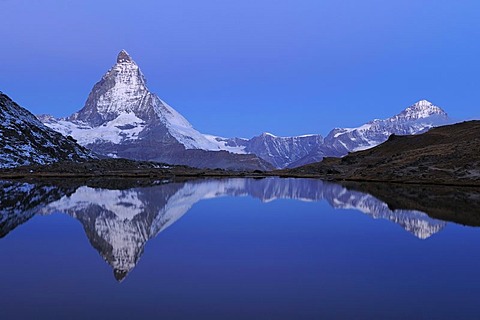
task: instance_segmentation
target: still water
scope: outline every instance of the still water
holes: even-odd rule
[[[99,182],[90,184],[1,182],[0,235],[0,319],[300,319],[480,319],[480,231],[475,214],[480,214],[478,190],[451,190],[417,195],[414,202],[411,189],[403,193],[391,186],[375,186],[383,200],[364,191],[318,180],[269,178],[265,179],[232,179],[179,182],[157,181],[151,184]],[[390,203],[387,190],[397,195]]]

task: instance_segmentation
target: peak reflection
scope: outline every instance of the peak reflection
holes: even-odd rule
[[[228,196],[250,196],[268,202],[277,199],[294,199],[302,201],[318,201],[325,200],[335,209],[355,209],[375,219],[383,219],[393,222],[420,239],[426,239],[445,228],[446,222],[429,217],[426,213],[414,210],[393,210],[384,202],[367,193],[350,190],[340,185],[312,179],[291,179],[269,178],[267,179],[232,179],[196,180],[180,183],[175,182],[144,187],[124,188],[120,190],[85,186],[69,188],[14,182],[3,182],[3,191],[1,195],[0,235],[5,235],[37,213],[47,215],[56,212],[65,213],[78,220],[82,225],[90,243],[112,268],[116,279],[121,282],[135,266],[143,253],[146,243],[178,220],[196,203],[202,200]]]

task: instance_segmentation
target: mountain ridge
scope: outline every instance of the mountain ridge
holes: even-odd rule
[[[111,157],[122,157],[138,160],[156,161],[197,167],[245,170],[267,170],[275,168],[292,168],[319,161],[326,157],[342,157],[351,152],[370,148],[386,141],[390,135],[420,134],[433,127],[451,122],[445,111],[426,100],[421,100],[389,118],[381,120],[376,119],[355,128],[335,128],[324,137],[319,134],[280,137],[265,132],[249,139],[241,138],[226,138],[200,133],[180,114],[148,89],[145,77],[136,63],[126,51],[122,50],[118,55],[116,62],[93,87],[83,108],[69,117],[57,119],[44,115],[39,117],[46,125],[66,136],[71,135],[82,145],[98,153]]]

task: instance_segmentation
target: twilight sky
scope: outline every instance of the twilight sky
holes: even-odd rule
[[[93,86],[114,63],[118,52],[125,48],[140,66],[148,81],[149,88],[181,113],[201,132],[227,136],[251,137],[265,131],[280,135],[316,133],[325,134],[334,127],[357,126],[375,118],[385,118],[393,115],[420,99],[427,99],[442,107],[455,119],[480,118],[480,1],[476,0],[252,0],[129,0],[104,1],[94,0],[0,0],[1,17],[0,22],[0,90],[35,114],[48,113],[58,116],[67,116],[81,108]]]

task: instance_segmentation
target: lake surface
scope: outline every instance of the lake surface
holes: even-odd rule
[[[416,209],[409,190],[401,201],[408,209],[396,209],[370,194],[319,180],[269,178],[265,179],[232,179],[179,182],[158,181],[148,187],[125,183],[56,184],[46,183],[1,182],[0,241],[0,319],[141,319],[145,318],[190,319],[478,319],[480,315],[480,229],[476,227],[475,212],[480,213],[477,200],[478,191],[451,189],[443,195],[417,195],[420,201],[433,197],[435,205],[417,204],[421,208],[432,206],[431,216]],[[445,201],[454,207],[453,211],[442,212],[441,198],[454,195],[463,205]],[[469,221],[467,226],[437,219],[450,216],[452,221]],[[377,190],[396,190],[388,186],[377,186]]]

